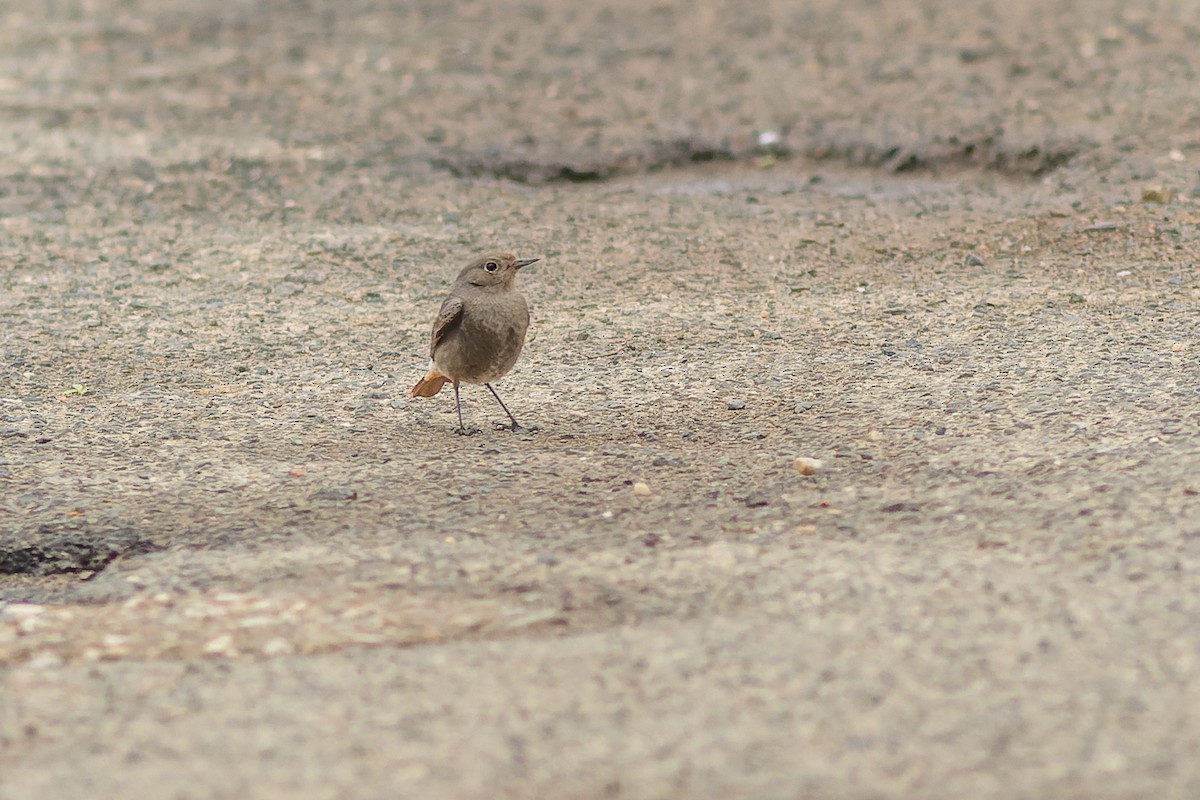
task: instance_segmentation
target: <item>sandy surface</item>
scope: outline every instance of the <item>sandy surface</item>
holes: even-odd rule
[[[1200,791],[1200,23],[1186,1],[1139,11],[1119,2],[815,3],[425,3],[394,10],[372,2],[98,2],[48,4],[17,0],[0,18],[0,798],[884,798],[1195,798]],[[455,437],[452,399],[408,397],[426,362],[428,327],[455,272],[493,247],[544,260],[520,275],[534,318],[523,359],[497,387],[532,434],[493,429],[505,417],[480,387],[463,395],[481,436]]]

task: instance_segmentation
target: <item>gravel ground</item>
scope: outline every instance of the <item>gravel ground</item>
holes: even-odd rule
[[[1122,2],[894,3],[514,3],[228,2],[207,9],[181,0],[42,4],[17,0],[0,17],[0,798],[590,798],[1194,798],[1200,795],[1200,142],[1200,24],[1187,1],[1134,10]],[[543,259],[519,278],[534,317],[523,359],[498,388],[531,434],[494,429],[504,415],[479,386],[463,392],[478,437],[456,437],[452,398],[408,396],[427,364],[428,328],[457,269],[490,248]]]

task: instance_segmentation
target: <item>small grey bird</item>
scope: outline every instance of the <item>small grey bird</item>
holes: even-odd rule
[[[519,270],[540,260],[535,258],[520,260],[511,254],[490,254],[479,259],[460,272],[433,325],[430,350],[432,363],[429,371],[412,389],[413,397],[433,397],[448,380],[453,384],[459,425],[455,432],[466,436],[479,431],[464,426],[459,389],[460,382],[482,384],[489,389],[512,422],[511,428],[515,432],[523,429],[490,384],[511,370],[520,355],[530,319],[526,300],[515,287],[514,281]]]

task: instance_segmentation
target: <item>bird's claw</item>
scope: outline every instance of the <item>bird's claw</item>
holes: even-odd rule
[[[519,434],[528,434],[533,433],[539,430],[536,426],[525,427],[517,423],[508,424],[496,422],[495,425],[495,430],[509,430],[514,433]]]

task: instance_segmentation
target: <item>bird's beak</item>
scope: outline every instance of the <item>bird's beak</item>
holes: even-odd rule
[[[519,260],[515,262],[515,267],[518,269],[528,266],[540,260],[539,258],[534,258],[532,259],[527,259]]]

